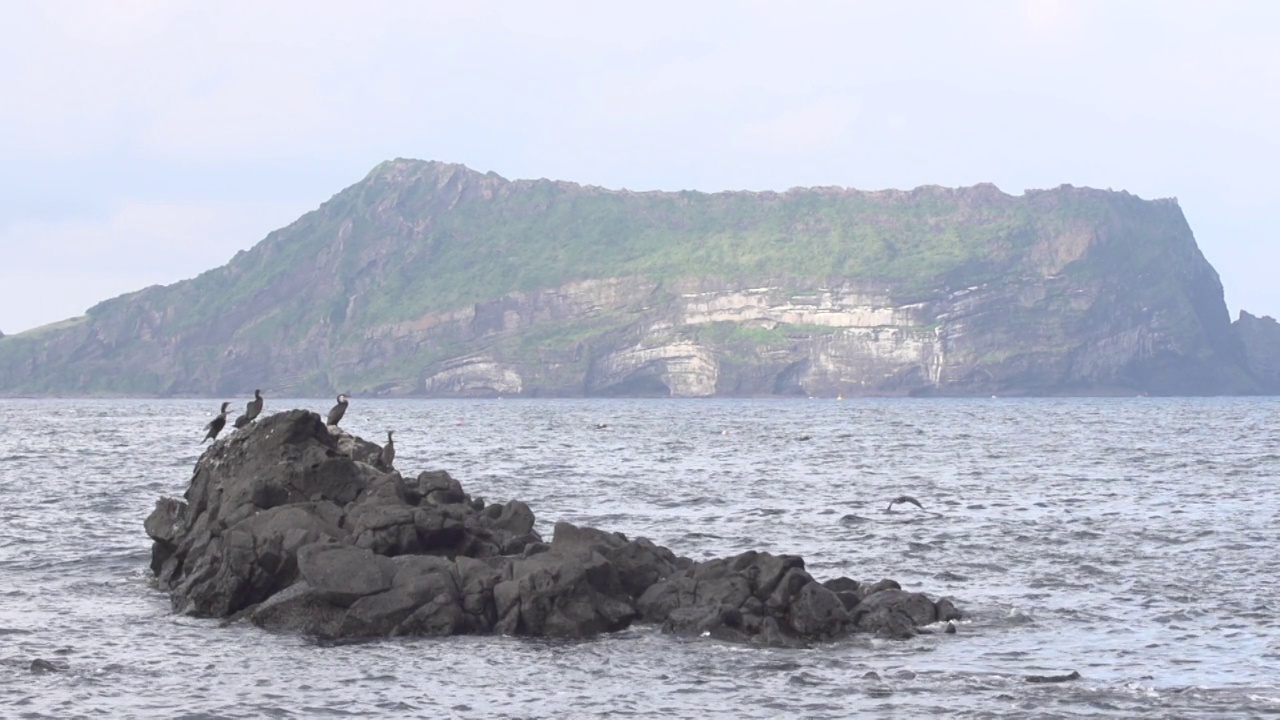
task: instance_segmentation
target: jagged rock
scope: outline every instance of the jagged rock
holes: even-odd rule
[[[477,514],[484,526],[492,530],[502,531],[514,536],[527,535],[533,531],[535,522],[535,516],[527,504],[517,500],[513,500],[504,505],[491,505]]]
[[[752,552],[733,557],[699,563],[649,587],[637,602],[638,608],[645,620],[662,623],[669,631],[705,633],[718,637],[749,640],[768,645],[794,645],[809,640],[839,637],[850,630],[851,618],[836,593],[818,583],[806,572],[801,557]]]
[[[631,596],[637,598],[656,582],[667,577],[677,570],[680,560],[669,550],[656,545],[644,537],[631,542],[621,533],[611,533],[588,527],[579,527],[562,521],[555,524],[551,550],[592,550],[598,552],[612,564],[623,589]],[[686,566],[692,561],[685,561]]]
[[[341,634],[348,636],[371,636],[395,634],[454,634],[462,627],[461,618],[460,596],[453,563],[447,560],[425,557],[399,557],[396,561],[438,561],[444,565],[432,563],[397,564],[395,578],[400,582],[393,582],[387,590],[361,597],[351,605],[341,628]],[[429,603],[434,604],[430,610],[405,627],[400,627],[404,621]],[[438,623],[441,607],[448,608],[449,623]]]
[[[144,527],[148,535],[156,541],[164,543],[175,548],[178,540],[187,522],[187,513],[188,509],[186,503],[169,497],[163,497],[157,501],[155,510],[148,517],[144,523]]]
[[[890,579],[883,579],[875,583],[867,585],[862,585],[859,589],[859,593],[862,598],[886,590],[901,590],[901,586],[897,581]]]
[[[937,621],[944,622],[961,619],[963,616],[961,612],[953,603],[949,598],[941,598],[935,604]]]
[[[474,627],[457,597],[441,592],[419,607],[393,629],[392,634],[402,635],[445,636],[465,633]]]
[[[845,577],[839,577],[823,581],[823,585],[834,592],[845,592],[862,594],[862,584],[855,580]]]
[[[906,638],[917,625],[960,617],[950,599],[933,603],[922,594],[902,592],[892,580],[867,586],[845,577],[816,583],[797,556],[751,552],[697,564],[647,540],[560,521],[549,544],[538,535],[532,510],[520,500],[488,505],[467,495],[459,482],[443,471],[423,472],[409,483],[397,472],[383,472],[362,459],[375,455],[376,446],[325,425],[315,413],[291,411],[269,416],[214,443],[200,458],[184,501],[163,497],[143,524],[153,543],[152,569],[179,611],[205,616],[244,618],[263,628],[337,638],[498,632],[533,636],[584,637],[625,628],[636,619],[661,624],[667,631],[778,646],[795,646],[861,629]]]
[[[325,426],[330,434],[334,437],[337,449],[341,453],[354,461],[373,466],[377,465],[381,452],[381,446],[349,433],[344,429],[338,426]]]
[[[852,610],[853,622],[858,629],[895,638],[910,637],[914,632],[914,628],[940,621],[958,619],[962,616],[949,599],[944,598],[936,603],[922,593],[909,592],[898,589],[887,589],[868,595]]]
[[[299,549],[297,562],[300,574],[321,598],[341,607],[350,607],[358,600],[365,596],[383,592],[391,587],[396,568],[391,558],[375,554],[370,550],[345,544],[314,543]]]
[[[370,504],[354,507],[348,514],[352,536],[356,545],[382,555],[392,556],[402,554],[419,552],[423,549],[418,537],[418,529],[415,523],[415,508],[405,505]]]
[[[60,672],[66,668],[44,659],[38,658],[31,661],[29,666],[29,670],[34,673]]]
[[[855,612],[855,621],[859,615],[876,612],[881,609],[890,609],[902,612],[910,618],[914,625],[920,626],[934,623],[938,618],[935,603],[922,593],[909,592],[898,589],[888,589],[867,596],[858,606]]]
[[[462,606],[463,598],[458,565],[455,561],[433,556],[402,556],[394,559],[397,568],[391,589],[382,595],[363,598],[352,607],[351,613],[368,629],[364,634],[431,635],[451,635],[469,631],[478,625],[470,623]],[[374,618],[381,621],[375,625]]]
[[[315,511],[315,503],[301,503],[297,505],[273,507],[247,518],[209,540],[203,553],[187,553],[190,564],[183,568],[185,576],[176,589],[173,600],[179,609],[214,617],[226,616],[265,599],[292,583],[297,577],[297,551],[303,546],[326,538],[336,540],[344,539],[347,533],[323,520]]]
[[[470,625],[478,632],[490,632],[499,619],[493,593],[495,587],[502,581],[506,565],[506,559],[496,560],[500,564],[496,567],[488,561],[459,556],[456,560],[458,583],[461,590],[461,605]]]
[[[441,505],[466,502],[466,496],[459,482],[444,471],[427,471],[419,474],[416,489],[425,501],[434,505]]]
[[[550,551],[511,562],[503,582],[497,584],[493,591],[498,620],[495,630],[505,633],[567,637],[584,637],[625,628],[637,616],[630,597],[623,588],[612,565],[597,551],[579,548],[556,549],[554,545]]]
[[[156,507],[144,523],[144,528],[149,536],[154,540],[151,568],[154,574],[160,577],[164,574],[172,574],[175,565],[168,562],[178,550],[178,543],[187,524],[187,515],[188,509],[186,503],[166,496],[157,501]]]
[[[1058,683],[1067,682],[1079,679],[1082,677],[1077,671],[1074,670],[1066,674],[1047,676],[1042,676],[1034,675],[1025,677],[1025,681],[1029,683]]]
[[[299,581],[245,611],[250,622],[265,629],[282,632],[292,632],[323,637],[337,637],[347,610],[325,600],[304,581]]]
[[[800,636],[808,638],[834,635],[843,632],[850,619],[849,613],[835,593],[816,582],[809,582],[801,587],[789,604],[786,617],[788,625]]]
[[[443,554],[456,555],[461,547],[468,542],[468,533],[464,522],[465,512],[459,504],[451,513],[448,509],[432,508],[417,508],[414,512],[414,523],[421,546],[426,551]],[[474,548],[472,554],[480,556],[496,554],[498,553]]]
[[[866,586],[855,580],[845,577],[840,577],[823,581],[823,586],[834,592],[835,596],[839,599],[846,610],[851,610],[858,605],[866,594]]]

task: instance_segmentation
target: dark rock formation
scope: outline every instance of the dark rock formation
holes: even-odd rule
[[[899,638],[913,635],[917,627],[960,617],[952,603],[901,590],[893,580],[867,585],[845,578],[816,583],[799,557],[752,552],[697,564],[647,540],[559,522],[549,544],[538,535],[532,510],[520,501],[489,505],[468,495],[448,472],[423,472],[412,480],[373,467],[379,447],[326,425],[316,413],[294,410],[270,416],[213,444],[201,457],[183,501],[163,497],[144,524],[153,544],[152,569],[178,611],[204,616],[245,618],[265,628],[331,637],[484,633],[583,638],[625,628],[636,619],[659,624],[670,632],[773,645],[795,645],[863,631]]]
[[[1025,677],[1026,682],[1031,683],[1056,683],[1067,682],[1080,679],[1082,676],[1074,670],[1069,673],[1065,674],[1049,676],[1042,676],[1034,675]]]
[[[1263,391],[1271,394],[1280,393],[1280,324],[1274,318],[1267,316],[1257,317],[1241,310],[1238,319],[1231,325],[1242,346],[1246,365],[1251,374],[1256,378]]]

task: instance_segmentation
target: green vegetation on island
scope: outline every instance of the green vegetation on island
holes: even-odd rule
[[[1011,197],[991,185],[871,192],[837,188],[725,193],[615,191],[547,180],[513,181],[450,164],[399,159],[382,163],[365,178],[220,267],[167,287],[154,287],[102,302],[79,318],[14,336],[0,336],[0,393],[220,394],[268,386],[276,393],[383,392],[405,395],[447,385],[449,394],[577,394],[629,373],[645,389],[687,382],[686,392],[810,392],[817,387],[893,393],[935,388],[980,392],[982,382],[1022,384],[1032,392],[1116,383],[1141,387],[1144,366],[1181,367],[1160,353],[1214,367],[1235,362],[1218,278],[1200,253],[1176,203],[1068,186]],[[721,306],[755,301],[745,315]]]

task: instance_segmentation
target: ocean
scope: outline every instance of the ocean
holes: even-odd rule
[[[547,540],[557,519],[643,536],[697,560],[757,549],[802,555],[815,578],[897,579],[904,588],[952,598],[966,615],[954,635],[935,631],[904,642],[861,636],[802,649],[768,649],[669,636],[648,625],[584,641],[494,637],[393,639],[337,645],[233,623],[175,615],[148,570],[150,543],[141,524],[161,495],[182,496],[202,447],[198,441],[219,400],[0,400],[0,717],[20,718],[480,717],[484,718],[695,717],[1241,717],[1280,713],[1280,602],[1273,597],[1280,569],[1280,398],[541,400],[355,400],[342,423],[349,431],[379,442],[394,428],[401,472],[444,469],[487,501],[525,500]],[[299,406],[326,412],[333,401],[268,399],[264,414]],[[1044,685],[1026,678],[1073,672],[1081,679]],[[885,505],[902,493],[916,497],[925,508]]]

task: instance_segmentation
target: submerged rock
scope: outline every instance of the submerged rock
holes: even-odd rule
[[[37,673],[59,672],[66,668],[44,659],[38,658],[31,661],[29,668],[30,672]]]
[[[752,552],[696,563],[648,540],[559,521],[549,544],[536,532],[534,512],[520,500],[490,504],[468,495],[458,481],[443,471],[423,472],[411,480],[375,466],[380,447],[325,424],[316,413],[295,410],[269,416],[212,444],[198,462],[183,501],[163,497],[143,525],[154,543],[151,568],[177,611],[200,616],[244,618],[264,628],[331,638],[482,633],[581,638],[622,629],[637,621],[659,624],[668,632],[785,647],[867,631],[894,638],[910,637],[918,626],[961,617],[951,602],[904,591],[891,579],[868,585],[846,578],[816,582],[798,556]]]
[[[1047,676],[1042,676],[1034,675],[1025,677],[1026,682],[1031,683],[1061,683],[1081,679],[1082,676],[1074,670],[1066,674]]]

